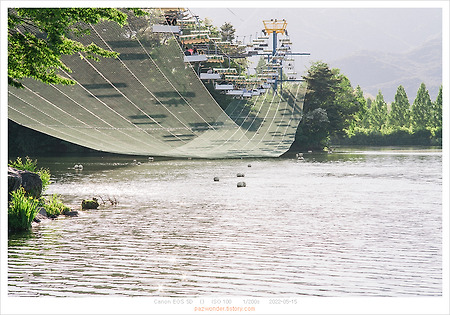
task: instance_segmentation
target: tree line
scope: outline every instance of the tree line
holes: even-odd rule
[[[363,91],[359,85],[353,89],[348,78],[336,68],[332,69],[323,61],[314,62],[303,77],[307,86],[303,110],[303,117],[298,128],[293,148],[297,150],[319,150],[331,145],[347,144],[368,145],[442,145],[442,85],[440,89],[436,100],[432,101],[424,83],[420,85],[413,103],[410,104],[403,85],[398,86],[393,102],[389,104],[385,101],[381,90],[374,99],[364,97]]]

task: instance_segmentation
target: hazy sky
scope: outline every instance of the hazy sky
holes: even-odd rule
[[[250,38],[260,34],[264,26],[262,21],[266,19],[285,19],[288,23],[288,32],[293,43],[293,51],[312,53],[308,60],[322,60],[326,62],[330,62],[361,50],[372,50],[402,53],[419,46],[428,40],[442,36],[442,8],[339,8],[339,1],[335,1],[337,8],[302,8],[297,5],[301,2],[293,2],[293,7],[249,8],[235,8],[231,2],[229,7],[211,8],[202,8],[198,7],[190,8],[191,12],[202,18],[208,17],[212,20],[214,25],[219,27],[226,22],[232,22],[240,39],[248,43]]]

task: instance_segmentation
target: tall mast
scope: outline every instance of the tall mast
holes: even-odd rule
[[[265,29],[265,31],[268,35],[272,33],[273,40],[272,45],[272,63],[276,63],[276,58],[273,57],[277,54],[277,34],[286,34],[287,23],[285,19],[281,20],[273,19],[270,20],[265,20],[263,21]],[[275,78],[274,89],[276,92],[277,88],[277,84],[278,80]],[[279,73],[279,77],[282,78],[282,69],[280,66]]]

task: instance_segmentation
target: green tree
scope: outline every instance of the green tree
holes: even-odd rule
[[[381,130],[386,125],[387,121],[388,114],[387,105],[381,92],[381,90],[380,89],[374,101],[371,105],[370,112],[370,120],[371,128],[375,130]]]
[[[331,70],[335,76],[339,78],[340,82],[336,88],[336,96],[335,105],[328,109],[329,116],[331,125],[331,135],[343,135],[345,129],[347,129],[354,120],[355,113],[359,110],[360,106],[354,90],[351,85],[350,81],[345,75],[341,74],[339,69],[335,68]]]
[[[436,128],[441,128],[442,126],[442,85],[441,85],[435,102],[433,102],[432,107],[431,123],[431,127]]]
[[[360,86],[358,85],[354,91],[358,107],[358,110],[355,115],[355,120],[356,118],[357,124],[361,127],[368,127],[368,113],[369,109],[368,108],[367,101],[364,97],[364,94]]]
[[[410,104],[404,87],[401,84],[397,89],[394,101],[391,105],[391,110],[388,117],[389,125],[393,127],[404,127],[409,128],[410,124]]]
[[[261,56],[259,60],[255,69],[255,72],[258,74],[262,74],[264,69],[268,68],[266,66],[266,62],[264,58],[264,57]]]
[[[212,20],[208,18],[206,18],[201,22],[203,25],[201,27],[206,29],[210,31],[210,36],[212,37],[216,37],[220,36],[220,33],[218,29],[213,24]]]
[[[370,108],[371,108],[374,101],[374,99],[370,97],[369,96],[366,100],[368,110],[370,110]],[[371,112],[367,113],[370,114],[370,113]]]
[[[317,108],[326,107],[333,102],[336,96],[335,88],[339,83],[339,78],[336,78],[327,64],[323,62],[320,61],[312,63],[306,74],[303,78],[307,84],[307,88],[304,101],[304,113]]]
[[[351,120],[350,125],[347,131],[347,135],[353,135],[356,129],[365,128],[369,128],[369,123],[368,114],[369,110],[367,106],[367,101],[364,97],[363,92],[359,84],[354,91],[355,101],[356,99],[356,105],[357,109],[353,117],[353,120]]]
[[[221,29],[221,37],[223,41],[227,41],[232,42],[235,38],[235,31],[236,31],[231,23],[227,22],[223,24],[220,29]]]
[[[99,56],[108,58],[119,56],[116,52],[106,50],[94,44],[85,45],[73,39],[74,37],[89,34],[90,30],[89,24],[96,24],[104,20],[114,21],[123,27],[127,22],[127,14],[121,10],[109,8],[18,8],[8,10],[8,84],[17,87],[23,87],[20,80],[24,78],[32,78],[48,84],[76,84],[73,80],[63,76],[61,70],[68,72],[72,70],[66,66],[60,58],[64,55],[71,55],[79,53],[81,56],[97,60]],[[135,14],[142,15],[145,11],[134,9]]]
[[[312,64],[304,78],[307,84],[307,89],[304,102],[303,113],[303,117],[299,125],[297,132],[297,141],[296,145],[302,148],[311,148],[316,149],[323,148],[330,136],[343,134],[345,129],[349,126],[358,108],[358,104],[349,80],[336,69],[330,69],[328,65],[321,60]]]
[[[313,149],[321,149],[326,146],[329,136],[328,127],[329,129],[329,121],[327,113],[325,109],[321,108],[318,108],[303,114],[302,120],[298,127],[296,137],[296,145],[302,148]]]
[[[432,104],[430,96],[428,91],[424,83],[421,83],[411,109],[412,119],[412,125],[414,130],[418,130],[425,129],[431,125],[432,109]]]

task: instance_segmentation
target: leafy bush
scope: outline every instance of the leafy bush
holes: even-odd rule
[[[42,192],[43,194],[46,190],[48,186],[51,182],[50,179],[51,175],[49,170],[47,169],[42,168],[36,173],[40,176],[42,183]]]
[[[8,166],[12,167],[19,170],[24,170],[32,172],[36,172],[37,160],[32,160],[27,156],[23,162],[21,157],[16,157],[18,158],[14,161],[9,161]]]
[[[47,213],[47,216],[51,217],[55,217],[61,214],[63,214],[71,210],[70,209],[70,208],[64,205],[60,199],[60,195],[54,194],[49,198],[44,205],[44,207]]]
[[[33,220],[38,212],[38,207],[39,201],[33,197],[29,197],[25,195],[25,191],[22,186],[21,188],[15,191],[11,192],[12,199],[9,204],[8,211],[8,225],[10,231],[24,231],[29,229]]]

